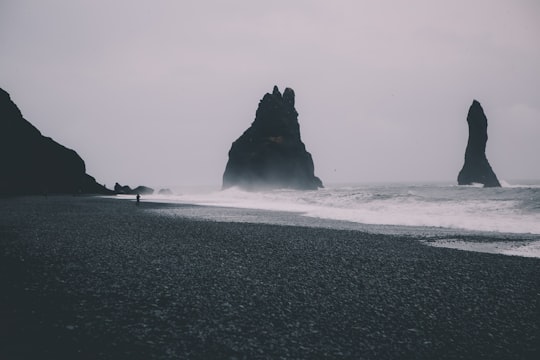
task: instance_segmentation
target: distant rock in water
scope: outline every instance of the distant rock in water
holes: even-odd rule
[[[23,195],[57,193],[68,193],[72,194],[87,193],[112,194],[112,191],[97,183],[94,178],[86,174],[85,163],[76,152],[61,145],[48,137],[44,137],[37,128],[24,119],[21,112],[5,90],[0,89],[0,194],[7,195]]]
[[[154,193],[154,189],[149,187],[143,186],[138,186],[132,191],[136,194],[145,195],[151,195]]]
[[[458,176],[458,185],[469,185],[475,183],[480,183],[487,187],[499,187],[501,186],[486,157],[485,152],[487,140],[487,119],[479,102],[474,100],[469,110],[467,119],[469,130],[469,136],[465,154],[465,160],[464,165]]]
[[[126,185],[123,186],[118,183],[115,183],[114,190],[115,194],[136,195],[136,194],[143,195],[150,195],[154,193],[154,189],[144,186],[139,186],[133,189]]]
[[[223,189],[238,186],[248,190],[273,188],[316,189],[323,187],[321,180],[314,175],[314,166],[311,154],[307,151],[301,139],[297,112],[295,108],[295,95],[292,89],[286,88],[282,95],[275,85],[273,92],[265,94],[259,104],[254,122],[233,144],[229,152],[229,157],[223,177]]]
[[[118,183],[115,183],[114,190],[115,193],[118,194],[132,194],[133,191],[129,186],[125,185],[123,186]]]
[[[168,188],[163,188],[162,190],[161,188],[158,192],[159,195],[173,195],[173,192]]]

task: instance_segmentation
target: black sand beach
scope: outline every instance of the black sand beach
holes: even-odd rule
[[[224,223],[160,216],[147,209],[178,205],[149,204],[92,197],[65,197],[0,198],[0,359],[172,359],[185,358],[254,359],[260,358],[443,359],[532,359],[540,356],[540,259],[467,252],[426,246],[413,239],[362,233],[355,231],[256,224]]]

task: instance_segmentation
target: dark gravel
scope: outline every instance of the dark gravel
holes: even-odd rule
[[[540,359],[540,260],[428,247],[413,239],[369,234],[354,231],[253,224],[223,223],[158,216],[147,209],[168,206],[144,203],[137,207],[132,202],[89,197],[0,198],[0,359],[173,359],[184,358],[255,359],[259,358],[446,359]]]

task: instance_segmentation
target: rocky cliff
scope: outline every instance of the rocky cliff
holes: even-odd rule
[[[0,88],[0,194],[7,195],[41,194],[54,193],[90,193],[111,194],[112,192],[96,182],[94,178],[86,174],[85,163],[76,152],[61,145],[50,138],[43,136],[37,128],[24,119],[20,111],[6,91]]]
[[[458,185],[469,185],[473,183],[480,183],[487,187],[499,187],[501,186],[486,157],[485,153],[486,145],[488,139],[487,132],[487,120],[482,107],[478,101],[474,100],[469,109],[467,120],[469,131],[469,136],[465,154],[465,161],[463,167],[459,173],[458,180]]]
[[[223,188],[238,186],[249,190],[274,188],[315,189],[323,187],[321,180],[314,175],[314,166],[311,154],[307,151],[301,139],[297,112],[295,108],[295,95],[292,89],[286,88],[282,95],[276,85],[271,93],[265,94],[259,104],[254,121],[248,129],[233,143],[229,153],[229,157],[223,177]]]

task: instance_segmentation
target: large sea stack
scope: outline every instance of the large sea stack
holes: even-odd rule
[[[19,108],[15,105],[6,91],[0,88],[0,195],[21,195],[59,193],[67,193],[71,194],[90,193],[111,194],[112,192],[96,182],[94,178],[86,174],[85,163],[76,152],[61,145],[48,137],[44,137],[31,123],[24,119]]]
[[[469,109],[467,119],[469,131],[469,136],[465,154],[465,160],[464,165],[458,176],[458,185],[469,185],[475,183],[479,183],[484,184],[484,187],[499,187],[501,186],[486,157],[485,152],[487,140],[487,119],[484,113],[483,109],[478,101],[474,100]]]
[[[265,94],[259,104],[254,122],[233,144],[229,152],[229,159],[223,177],[223,189],[238,186],[248,190],[282,188],[313,190],[323,187],[321,180],[314,175],[314,166],[311,154],[307,151],[301,139],[297,112],[295,108],[295,95],[292,89],[286,88],[282,95],[277,86],[274,86],[273,92]]]

